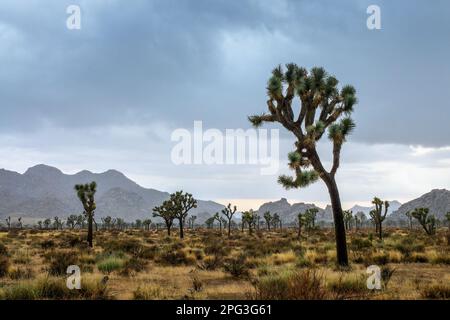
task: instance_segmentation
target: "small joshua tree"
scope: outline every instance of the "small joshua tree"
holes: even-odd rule
[[[235,206],[232,207],[231,203],[229,203],[228,206],[223,209],[222,208],[222,213],[226,218],[228,221],[228,225],[227,223],[228,229],[228,239],[231,235],[231,224],[232,218],[238,208]]]
[[[216,212],[214,216],[213,216],[215,220],[219,223],[219,233],[221,236],[222,232],[222,220],[219,214],[219,212]]]
[[[214,217],[212,217],[208,218],[205,222],[205,223],[208,229],[211,229],[213,226],[215,219]]]
[[[77,216],[75,215],[71,215],[67,218],[66,223],[66,224],[70,229],[74,229],[76,224]]]
[[[265,213],[264,211],[263,217],[265,220],[267,227],[268,231],[270,231],[270,228],[272,221],[273,218],[270,212],[271,211],[266,211]]]
[[[301,237],[301,231],[302,227],[306,224],[307,217],[306,219],[305,213],[298,213],[297,219],[298,225],[298,231],[297,238],[300,239]]]
[[[23,225],[22,221],[22,217],[19,217],[18,220],[18,224],[17,224],[19,229],[22,229]]]
[[[389,206],[389,202],[388,201],[384,201],[384,202],[380,199],[376,197],[375,197],[371,203],[375,205],[375,209],[371,210],[370,213],[369,213],[376,227],[376,232],[378,232],[379,238],[380,239],[382,239],[382,224],[385,219],[386,218]],[[383,211],[383,205],[384,207],[384,214]]]
[[[5,219],[5,220],[9,231],[11,228],[11,218],[9,215],[8,218]]]
[[[78,225],[80,229],[84,229],[86,220],[86,216],[82,214],[81,214],[77,216],[76,225]]]
[[[305,211],[305,215],[306,223],[308,227],[308,229],[313,229],[315,228],[315,224],[316,216],[318,212],[318,209],[316,208],[310,208]]]
[[[408,219],[409,225],[410,230],[412,230],[412,223],[413,217],[411,213],[411,211],[407,211],[405,214],[405,215]]]
[[[428,235],[434,235],[436,230],[436,220],[434,216],[435,215],[429,215],[429,209],[427,208],[415,208],[411,213],[413,217],[417,219],[420,224]]]
[[[39,231],[40,230],[42,230],[42,221],[39,220],[37,223]]]
[[[145,219],[144,221],[143,219],[143,223],[142,221],[145,230],[148,231],[150,230],[150,227],[152,223],[152,220],[150,219]]]
[[[272,217],[272,225],[274,229],[275,230],[279,225],[281,221],[280,218],[281,217],[277,214],[279,213],[274,213]]]
[[[253,232],[253,228],[255,227],[257,220],[257,216],[255,212],[251,209],[248,211],[243,212],[242,217],[243,223],[245,222],[247,225],[249,230],[249,234],[252,234]]]
[[[164,221],[167,229],[167,233],[169,237],[171,234],[171,230],[175,216],[175,210],[174,206],[172,202],[168,200],[167,200],[163,202],[161,206],[157,206],[153,208],[153,216],[162,218]]]
[[[350,210],[346,210],[342,213],[344,213],[344,221],[346,230],[349,231],[351,228],[351,224],[353,220],[353,212]]]
[[[55,230],[57,230],[62,229],[62,225],[63,225],[59,217],[54,217],[54,221],[53,226]]]
[[[340,164],[340,154],[342,146],[348,136],[355,128],[355,124],[350,116],[357,101],[355,89],[347,85],[338,90],[338,81],[335,77],[328,75],[323,68],[312,68],[310,72],[293,63],[287,64],[285,70],[280,66],[273,70],[267,86],[268,101],[267,99],[268,113],[250,116],[249,120],[256,128],[266,122],[278,122],[295,136],[295,150],[288,155],[290,168],[295,172],[295,177],[281,175],[278,180],[286,189],[306,187],[320,179],[326,184],[330,197],[333,213],[338,264],[342,266],[348,265],[348,259],[345,228],[343,218],[343,212],[335,176]],[[333,142],[333,158],[331,170],[327,171],[324,167],[316,148],[318,142],[328,129],[328,138]],[[300,106],[298,115],[294,114],[293,102],[296,96],[300,99]]]
[[[195,219],[196,221],[197,217],[196,215],[191,215],[193,216],[189,217],[188,221],[189,227],[190,229],[194,229]]]
[[[48,218],[44,220],[43,225],[44,223],[44,228],[48,230],[50,227],[51,223],[51,219]]]
[[[93,222],[94,212],[96,208],[95,198],[95,194],[97,190],[97,185],[95,181],[94,181],[89,184],[79,184],[75,185],[75,189],[78,197],[82,204],[84,209],[84,214],[87,219],[88,223],[88,230],[87,241],[90,247],[93,247]]]

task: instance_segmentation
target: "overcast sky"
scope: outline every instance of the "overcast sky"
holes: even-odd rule
[[[85,169],[100,173],[111,168],[119,170],[143,186],[171,192],[182,188],[201,198],[226,202],[231,199],[245,209],[265,201],[285,197],[292,201],[315,202],[323,206],[329,203],[325,185],[320,182],[307,189],[286,191],[276,183],[277,174],[288,173],[285,154],[291,150],[293,139],[281,129],[280,170],[276,175],[262,176],[258,166],[174,165],[169,157],[172,147],[171,134],[176,127],[192,130],[194,120],[202,120],[204,128],[231,129],[248,128],[247,115],[265,111],[266,82],[273,67],[281,63],[294,62],[307,68],[323,66],[343,83],[356,86],[359,102],[353,115],[358,127],[342,152],[342,162],[337,177],[344,206],[368,203],[373,196],[407,201],[435,188],[449,188],[450,184],[450,42],[450,1],[423,1],[311,1],[203,0],[119,1],[3,0],[0,7],[0,168],[22,172],[39,162],[54,166],[69,174]],[[66,8],[73,3],[81,7],[81,30],[68,30]],[[371,3],[381,7],[381,30],[368,30],[366,9]],[[325,142],[320,148],[324,162],[328,162],[331,156]]]

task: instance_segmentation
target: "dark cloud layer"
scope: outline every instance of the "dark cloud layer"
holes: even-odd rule
[[[354,83],[359,93],[360,104],[355,114],[358,126],[353,139],[361,142],[416,144],[440,146],[449,144],[450,67],[449,63],[450,3],[446,1],[360,1],[228,1],[23,1],[2,1],[0,12],[0,57],[3,65],[0,70],[0,131],[12,135],[51,126],[74,128],[114,125],[141,125],[155,121],[166,123],[169,127],[192,126],[193,120],[201,119],[209,126],[222,128],[247,126],[246,115],[264,110],[266,77],[275,64],[293,61],[306,66],[322,65],[345,83]],[[66,7],[70,4],[80,4],[82,11],[82,29],[77,32],[65,29]],[[366,7],[373,3],[380,4],[382,16],[382,31],[369,31],[366,27]]]

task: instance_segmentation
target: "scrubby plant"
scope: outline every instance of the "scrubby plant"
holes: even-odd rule
[[[340,162],[340,154],[342,146],[349,134],[353,131],[355,124],[350,116],[357,101],[355,89],[351,86],[344,86],[340,91],[337,86],[339,81],[334,77],[329,76],[323,68],[314,68],[308,73],[306,69],[298,67],[295,63],[286,64],[286,71],[280,66],[272,70],[272,75],[268,82],[267,91],[268,97],[267,104],[269,113],[250,116],[249,120],[256,128],[265,122],[279,122],[289,131],[293,133],[296,139],[296,150],[289,154],[289,167],[295,171],[295,177],[279,176],[279,181],[286,189],[306,187],[320,179],[324,181],[328,189],[331,201],[334,219],[337,255],[339,265],[348,265],[345,230],[341,202],[335,178]],[[320,158],[316,148],[317,143],[328,128],[328,138],[333,142],[333,163],[330,172],[326,171]],[[295,95],[299,97],[301,105],[299,115],[295,118],[292,106]]]
[[[75,189],[78,197],[82,204],[84,209],[84,214],[87,219],[88,223],[88,231],[87,240],[89,247],[93,247],[93,222],[94,212],[96,208],[95,197],[94,199],[97,188],[97,183],[94,181],[89,184],[79,184],[75,185]]]

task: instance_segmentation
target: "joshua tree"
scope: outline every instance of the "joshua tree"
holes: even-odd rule
[[[151,219],[145,219],[145,221],[144,219],[142,223],[143,225],[145,230],[148,231],[150,230],[150,228],[152,221]]]
[[[297,219],[298,225],[298,234],[297,236],[299,240],[301,236],[301,230],[303,226],[304,226],[306,222],[306,218],[304,213],[298,213]]]
[[[417,219],[420,224],[428,235],[432,235],[435,234],[436,228],[436,220],[434,216],[435,215],[429,215],[429,209],[427,208],[415,208],[411,213],[412,216]]]
[[[116,218],[115,220],[115,224],[116,224],[118,229],[120,230],[124,230],[127,226],[127,224],[124,219],[120,218]]]
[[[11,218],[9,215],[8,218],[5,219],[5,220],[9,231],[11,228]]]
[[[180,238],[184,238],[183,225],[185,219],[191,209],[197,207],[197,200],[193,198],[192,194],[188,193],[183,193],[183,191],[178,191],[171,195],[169,200],[173,203],[175,209],[175,216],[179,221],[180,234]]]
[[[360,211],[356,213],[354,217],[355,221],[355,225],[356,229],[361,228],[366,220],[367,219],[364,213],[365,212]]]
[[[247,225],[249,229],[249,234],[252,234],[253,232],[253,228],[255,225],[257,220],[257,216],[251,208],[249,211],[247,211],[243,212],[242,217],[243,223],[245,222]]]
[[[353,215],[351,210],[346,210],[342,212],[344,213],[344,219],[345,227],[347,231],[351,229],[351,224],[353,219]]]
[[[278,213],[274,213],[272,217],[272,227],[273,225],[274,229],[276,229],[278,225],[279,225],[281,221],[279,216]]]
[[[66,223],[66,224],[70,229],[74,229],[75,225],[76,225],[77,217],[76,215],[71,215],[67,218]]]
[[[94,212],[96,208],[95,198],[94,197],[96,192],[97,186],[96,182],[94,181],[89,184],[79,184],[75,185],[75,189],[78,197],[82,204],[84,209],[84,214],[87,219],[88,223],[88,230],[87,241],[90,247],[93,247],[93,222]]]
[[[138,219],[137,218],[135,222],[135,226],[137,229],[141,229],[142,227],[142,220]]]
[[[168,236],[170,236],[171,232],[171,228],[173,224],[173,220],[175,219],[175,210],[171,201],[167,200],[163,202],[161,206],[157,206],[153,208],[153,217],[159,217],[163,219],[166,225]]]
[[[44,220],[43,225],[44,223],[44,228],[47,229],[49,229],[51,224],[51,219],[48,218]]]
[[[370,213],[369,213],[376,227],[376,232],[378,232],[379,238],[380,239],[382,239],[382,224],[385,219],[386,218],[389,206],[389,202],[387,201],[383,201],[380,199],[376,197],[375,196],[371,204],[375,204],[375,209],[371,210]],[[384,206],[384,214],[383,211],[383,204]]]
[[[62,229],[63,224],[62,223],[59,217],[54,217],[54,221],[53,225],[55,230]]]
[[[272,221],[273,218],[270,212],[271,211],[267,211],[265,212],[264,212],[263,216],[266,222],[267,228],[270,232],[270,228]]]
[[[355,124],[350,116],[357,101],[354,88],[348,85],[338,89],[338,81],[334,76],[329,76],[323,68],[312,68],[309,73],[295,64],[286,64],[286,71],[280,66],[272,70],[272,75],[268,82],[267,90],[268,96],[267,104],[269,112],[248,117],[250,121],[256,128],[265,122],[278,122],[296,137],[295,150],[288,155],[290,168],[295,171],[295,177],[285,176],[280,176],[279,181],[286,189],[306,187],[320,179],[326,184],[330,197],[333,211],[338,265],[348,265],[348,259],[345,228],[343,218],[343,212],[335,176],[340,163],[340,154],[341,148],[347,137],[353,131]],[[333,163],[330,171],[326,171],[316,149],[316,144],[322,137],[327,129],[328,135],[333,144]],[[298,95],[301,105],[299,113],[296,118],[292,106],[293,100]]]
[[[42,221],[38,221],[37,224],[39,229],[42,230]]]
[[[219,212],[216,212],[214,216],[213,216],[216,221],[218,221],[219,225],[219,233],[222,234],[222,220],[219,215]]]
[[[82,214],[77,216],[76,225],[78,225],[80,229],[83,229],[85,225],[86,220],[86,216]]]
[[[197,219],[197,216],[193,215],[190,217],[189,217],[188,221],[188,225],[190,229],[194,229],[195,220]]]
[[[409,223],[409,227],[411,231],[412,229],[412,225],[413,217],[411,213],[411,211],[407,211],[405,214],[405,215],[408,219]]]
[[[311,229],[315,228],[315,224],[316,216],[318,212],[318,209],[316,208],[310,208],[305,211],[305,217],[308,228]]]
[[[205,223],[208,229],[212,228],[215,220],[214,216],[209,218],[205,221]]]
[[[18,220],[18,224],[17,225],[19,229],[22,229],[23,225],[22,221],[22,217],[19,217]]]
[[[236,205],[235,207],[234,205],[232,209],[231,203],[229,203],[227,207],[226,207],[221,211],[223,215],[227,218],[228,224],[228,237],[232,236],[231,235],[231,224],[232,218],[235,213],[237,209]]]

